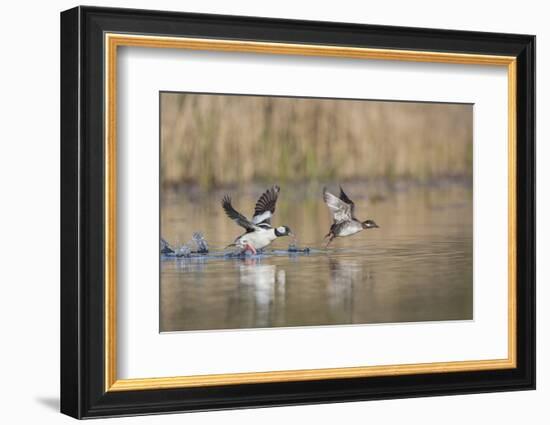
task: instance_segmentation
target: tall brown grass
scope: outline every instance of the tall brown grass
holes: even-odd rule
[[[291,98],[249,96],[161,93],[161,184],[168,186],[190,183],[197,184],[206,189],[226,185],[253,182],[290,182],[313,180],[342,180],[375,178],[424,180],[453,176],[472,176],[472,105]]]

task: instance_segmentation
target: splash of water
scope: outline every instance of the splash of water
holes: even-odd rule
[[[184,244],[184,245],[177,249],[176,254],[177,257],[188,257],[191,255],[191,251],[192,252],[190,247]]]
[[[208,244],[202,233],[203,232],[194,232],[192,238],[192,239],[195,244],[197,248],[196,252],[202,254],[208,253],[209,249]]]

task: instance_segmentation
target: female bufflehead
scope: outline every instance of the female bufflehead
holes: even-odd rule
[[[291,231],[287,226],[281,226],[274,229],[271,225],[271,218],[274,213],[277,199],[280,189],[277,185],[265,191],[258,200],[255,206],[254,214],[251,221],[233,208],[230,196],[226,195],[222,201],[222,207],[229,218],[233,220],[240,226],[246,229],[246,233],[238,237],[231,246],[237,246],[256,254],[256,251],[262,249],[272,243],[277,237],[286,236],[294,236]]]
[[[333,217],[333,223],[328,234],[324,237],[326,238],[330,237],[325,247],[326,248],[334,238],[339,237],[349,236],[359,232],[365,229],[376,228],[380,227],[373,221],[369,220],[362,222],[357,219],[354,214],[355,206],[353,202],[345,193],[340,186],[340,197],[337,197],[326,190],[326,188],[323,189],[323,198],[329,209]]]

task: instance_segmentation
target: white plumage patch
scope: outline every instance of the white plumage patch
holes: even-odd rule
[[[248,233],[238,238],[235,242],[237,244],[242,243],[243,238],[248,244],[252,245],[256,249],[261,249],[267,246],[273,242],[277,237],[273,228],[267,229],[260,228],[253,232]]]
[[[359,232],[363,229],[361,225],[361,224],[355,222],[351,222],[345,226],[344,227],[341,231],[338,236],[349,236]]]
[[[263,213],[253,217],[253,223],[256,224],[263,222],[263,221],[272,217],[272,215],[270,211],[265,211]]]

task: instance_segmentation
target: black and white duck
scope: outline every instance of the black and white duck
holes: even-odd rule
[[[230,196],[226,195],[222,201],[222,206],[228,217],[246,230],[244,234],[236,238],[233,244],[228,246],[237,246],[245,251],[249,251],[256,255],[257,250],[261,250],[270,244],[279,237],[286,236],[293,236],[293,234],[288,226],[272,227],[271,223],[271,219],[275,211],[276,204],[280,188],[275,185],[264,192],[257,201],[251,221],[232,207]]]
[[[327,247],[334,238],[341,237],[350,236],[366,229],[376,228],[380,227],[372,220],[360,221],[355,217],[355,204],[346,194],[340,186],[340,196],[338,197],[327,191],[325,187],[323,190],[323,198],[329,209],[333,218],[333,223],[330,228],[329,233],[324,237],[329,239],[325,247]]]

